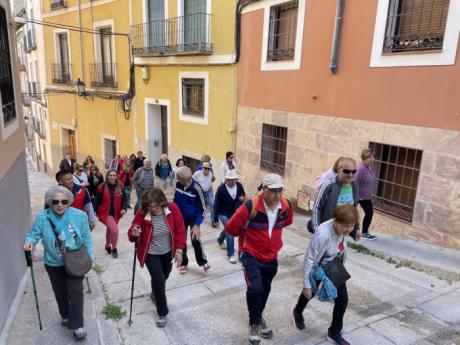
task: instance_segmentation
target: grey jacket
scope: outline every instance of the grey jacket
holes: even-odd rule
[[[342,185],[338,180],[338,178],[334,179],[336,180],[331,180],[323,184],[320,189],[316,198],[312,211],[312,215],[311,222],[308,226],[310,231],[314,232],[319,225],[333,218],[333,214],[336,207]],[[354,206],[358,205],[358,194],[357,187],[354,181],[351,183],[353,192]],[[353,231],[350,235],[353,237],[356,231],[359,230],[359,223],[357,223]]]

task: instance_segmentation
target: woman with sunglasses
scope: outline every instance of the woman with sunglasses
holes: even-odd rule
[[[124,162],[122,170],[118,175],[122,188],[122,191],[126,198],[127,206],[129,208],[131,208],[130,204],[131,202],[132,180],[134,173],[132,169],[132,165],[130,160],[129,159]]]
[[[86,337],[86,331],[84,327],[83,312],[83,277],[77,278],[69,276],[65,271],[62,253],[64,248],[74,250],[84,246],[90,257],[94,260],[92,240],[86,213],[69,206],[74,200],[73,193],[63,186],[53,186],[45,193],[45,201],[49,208],[41,211],[37,216],[31,229],[25,236],[24,250],[32,251],[33,247],[41,240],[44,247],[44,259],[45,269],[49,277],[61,318],[61,325],[72,330],[75,337],[80,340]],[[57,245],[56,236],[62,241],[62,248]]]
[[[186,246],[186,237],[184,221],[181,213],[176,203],[168,202],[163,190],[156,188],[146,189],[142,196],[141,209],[136,215],[128,232],[129,240],[134,243],[138,238],[138,246],[137,257],[142,268],[146,264],[151,276],[151,299],[156,305],[157,311],[159,318],[156,323],[157,327],[164,327],[167,322],[167,315],[169,312],[167,304],[165,284],[172,269],[172,259],[175,259],[178,269],[181,265],[183,260],[183,252]]]
[[[88,178],[89,187],[87,188],[90,195],[93,205],[94,207],[95,198],[97,191],[98,186],[102,184],[104,182],[104,178],[98,167],[95,164],[90,167],[90,172]]]
[[[118,222],[126,212],[128,205],[126,195],[123,194],[121,184],[116,170],[109,170],[106,175],[105,182],[99,186],[95,201],[95,210],[99,219],[106,227],[106,238],[105,249],[114,259],[118,258],[118,254],[117,247],[119,230],[118,227]]]
[[[84,187],[85,187],[89,186],[87,173],[86,174],[82,165],[78,163],[75,163],[74,165],[74,169],[73,180],[74,184]]]

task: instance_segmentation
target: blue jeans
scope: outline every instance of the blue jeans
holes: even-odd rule
[[[131,199],[131,187],[129,186],[125,186],[123,189],[123,193],[125,194],[128,206],[130,207]]]
[[[203,192],[205,201],[206,204],[209,205],[211,213],[210,218],[212,224],[214,221],[214,199],[212,187],[209,191],[205,192]]]
[[[144,191],[145,190],[138,189],[136,190],[137,200],[134,209],[134,214],[136,214],[138,209],[141,207],[142,195]]]
[[[227,244],[227,256],[229,256],[229,257],[234,255],[234,238],[230,235],[224,230],[223,230],[220,234],[217,240],[218,243],[221,244],[226,240]],[[218,217],[224,227],[224,229],[229,219],[225,216],[223,215],[219,215]]]

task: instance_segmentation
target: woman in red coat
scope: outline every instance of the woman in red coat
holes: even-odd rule
[[[132,182],[133,174],[132,165],[130,160],[126,160],[124,164],[123,165],[123,169],[118,175],[122,188],[122,192],[126,195],[128,208],[131,208],[130,204],[131,198]]]
[[[109,170],[106,175],[106,178],[104,183],[98,186],[98,191],[96,195],[95,208],[98,218],[106,227],[106,241],[105,248],[108,254],[114,258],[118,258],[117,246],[119,229],[118,231],[118,223],[121,218],[126,212],[128,206],[126,196],[122,192],[122,187],[115,170]]]
[[[138,250],[137,254],[140,265],[143,267],[145,262],[151,276],[151,284],[152,290],[151,297],[156,306],[159,317],[156,323],[157,327],[164,327],[167,322],[167,318],[168,310],[165,285],[170,273],[172,269],[172,259],[174,258],[178,268],[182,264],[183,256],[183,250],[186,246],[186,236],[184,222],[182,215],[177,205],[172,202],[168,202],[166,197],[162,190],[157,188],[153,188],[145,191],[142,196],[141,210],[137,212],[130,228],[128,232],[129,240],[134,243],[138,237]]]

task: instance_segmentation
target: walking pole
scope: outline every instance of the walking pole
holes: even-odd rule
[[[42,330],[42,325],[39,307],[37,292],[33,268],[33,264],[32,255],[31,251],[24,250],[27,264],[28,267],[30,267],[32,283],[36,306],[38,317],[40,330]]]
[[[136,260],[138,245],[138,237],[136,237],[135,242],[134,256],[133,265],[132,284],[131,289],[130,308],[129,318],[128,322],[128,326],[131,326],[133,322],[132,319],[132,312],[133,298],[134,286],[135,274],[136,264]]]

